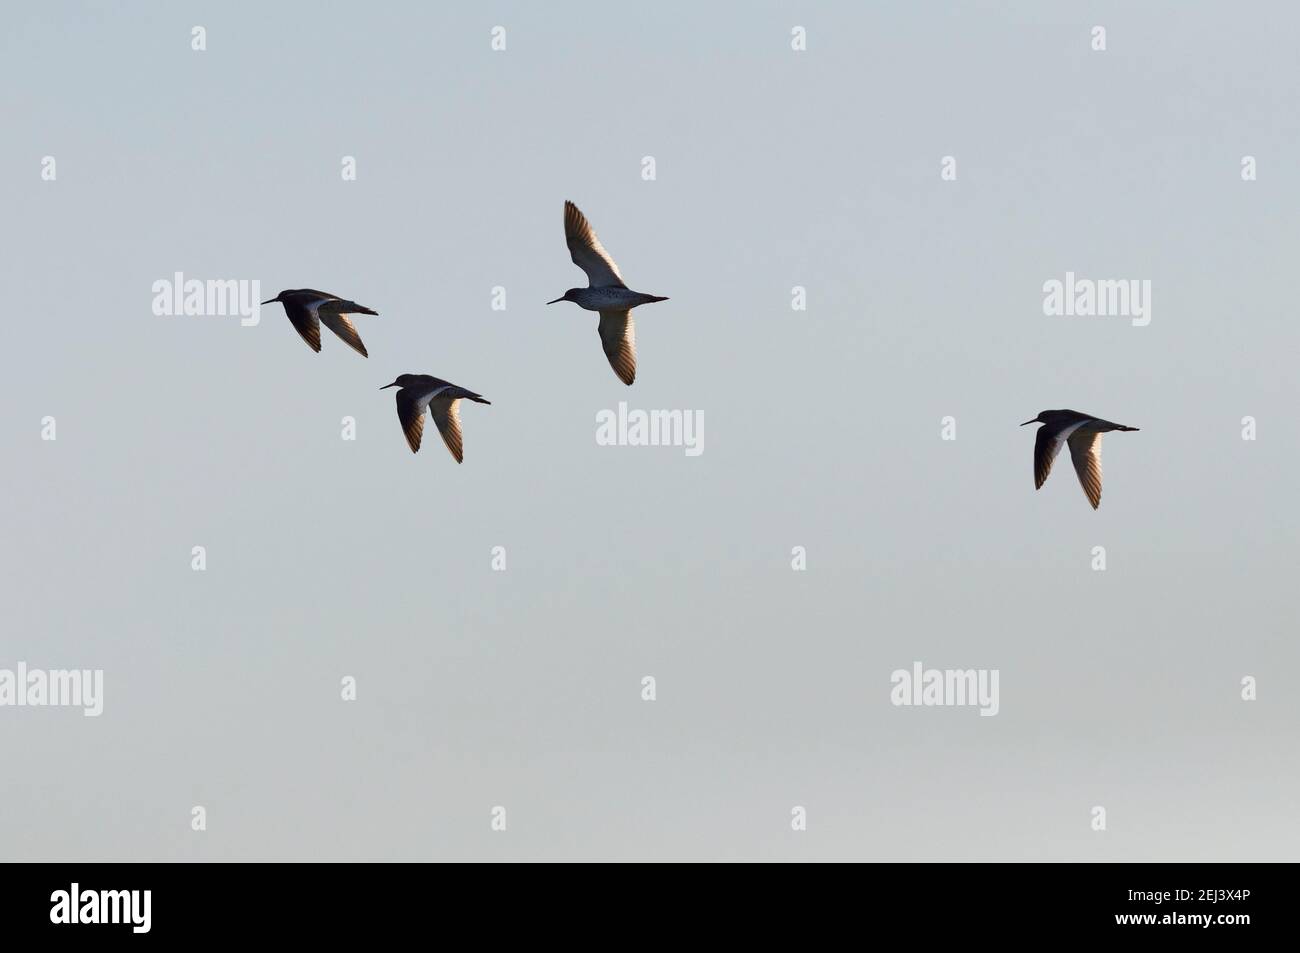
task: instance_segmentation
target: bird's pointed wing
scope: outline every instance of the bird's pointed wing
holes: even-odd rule
[[[1102,433],[1074,433],[1068,439],[1073,463],[1083,489],[1094,509],[1099,507],[1102,489],[1101,450]]]
[[[321,343],[319,322],[314,309],[296,302],[284,301],[286,313],[293,326],[315,353],[321,351]]]
[[[572,202],[566,201],[564,211],[564,223],[566,240],[573,262],[587,274],[590,287],[626,287],[617,266],[608,252],[604,249],[587,219]]]
[[[396,403],[399,419],[408,443],[412,452],[419,452],[424,425],[424,404],[413,397],[405,390],[399,390],[396,396]]]
[[[604,351],[612,368],[623,383],[631,385],[635,379],[636,365],[635,332],[634,322],[630,310],[614,311],[601,309],[598,330]]]
[[[1086,420],[1082,420],[1064,428],[1043,425],[1037,432],[1034,453],[1035,488],[1039,490],[1048,477],[1054,460],[1066,441]]]
[[[451,454],[459,464],[463,459],[463,443],[459,412],[460,397],[439,396],[432,399],[429,404],[430,413]]]
[[[323,307],[318,310],[320,321],[346,343],[364,357],[368,357],[367,351],[352,321],[343,313]],[[319,350],[319,329],[316,329],[317,341],[316,349]]]

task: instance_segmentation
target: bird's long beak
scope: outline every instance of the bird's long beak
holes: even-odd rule
[[[1018,426],[1023,426],[1027,425],[1031,423],[1040,422],[1037,417],[1023,423]]]
[[[276,297],[260,303],[263,305],[273,303],[280,299]]]
[[[387,389],[393,387],[398,386],[397,382],[393,382],[380,388],[381,389]]]
[[[546,303],[547,305],[556,303],[566,300],[562,295],[561,297],[553,300]]]

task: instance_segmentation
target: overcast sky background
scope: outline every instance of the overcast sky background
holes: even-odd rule
[[[1300,704],[1297,700],[1296,314],[1300,12],[1290,3],[791,3],[203,4],[153,3],[15,5],[0,32],[0,263],[6,300],[1,666],[103,668],[105,712],[0,708],[0,859],[471,859],[1295,860],[1300,849]],[[380,311],[357,319],[368,361],[327,332],[314,355],[273,305],[254,329],[231,317],[155,317],[151,284],[176,273],[336,292]],[[563,200],[578,202],[633,288],[672,298],[638,311],[639,377],[625,388],[604,361],[590,312],[544,302],[585,281],[562,242]],[[1093,513],[1064,457],[1041,492],[1032,489],[1030,416],[1064,406],[1142,428],[1106,437],[1104,504]],[[382,385],[404,372],[436,374],[490,398],[463,408],[465,462],[457,467],[431,428],[413,457]],[[1000,669],[1001,713],[892,707],[889,673],[912,666]],[[1153,320],[1043,316],[1042,283],[1065,276],[1150,279]],[[702,412],[705,450],[597,446],[595,414],[619,404]],[[1258,182],[1241,181],[1241,156],[1257,157]],[[1258,702],[1239,699],[1245,675],[1259,678]],[[808,831],[790,831],[792,806],[807,807]],[[207,572],[190,571],[192,546],[207,547]],[[208,830],[190,831],[191,806],[207,808]],[[492,806],[507,807],[508,831],[490,830]],[[358,679],[358,701],[339,700],[344,675]],[[807,52],[790,50],[792,26],[807,27]],[[958,180],[940,181],[942,156],[956,156]],[[1092,806],[1107,808],[1108,831],[1090,830]],[[807,547],[807,571],[791,571],[791,547]],[[642,676],[657,678],[658,701],[641,701]],[[791,310],[792,286],[807,287],[807,311]],[[1258,418],[1258,440],[1240,439],[1244,415]],[[1107,51],[1091,50],[1093,25],[1107,27]],[[491,571],[492,546],[506,547],[507,571]],[[207,51],[191,50],[193,25],[207,28]],[[39,439],[44,416],[57,418],[57,441]],[[957,440],[939,439],[944,415],[957,418]],[[507,51],[490,50],[494,25],[506,27]]]

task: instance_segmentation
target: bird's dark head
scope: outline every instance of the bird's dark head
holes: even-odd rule
[[[379,388],[386,389],[393,387],[403,387],[414,386],[417,382],[417,375],[403,374],[397,377],[394,382]]]
[[[1060,419],[1064,416],[1069,416],[1073,412],[1065,410],[1043,410],[1036,417],[1020,425],[1023,426],[1033,423],[1037,423],[1050,424]]]
[[[567,290],[561,297],[548,302],[547,303],[548,305],[564,301],[575,301],[581,289],[572,288]]]

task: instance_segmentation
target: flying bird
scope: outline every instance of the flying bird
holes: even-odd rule
[[[283,304],[287,315],[294,327],[310,347],[318,353],[321,349],[320,323],[323,324],[364,357],[368,357],[367,351],[355,327],[346,314],[355,313],[378,315],[374,310],[331,294],[310,289],[282,290],[276,297],[260,303],[264,305],[279,301]]]
[[[1036,489],[1041,488],[1049,474],[1054,460],[1064,444],[1068,443],[1074,467],[1084,491],[1094,510],[1099,507],[1102,487],[1102,475],[1100,458],[1102,434],[1111,431],[1137,431],[1139,428],[1114,423],[1072,410],[1044,410],[1035,417],[1020,426],[1036,423],[1044,424],[1037,432],[1034,453],[1034,476]]]
[[[587,310],[600,313],[598,331],[604,351],[616,375],[628,386],[634,382],[636,370],[635,331],[631,310],[639,305],[669,300],[665,297],[641,293],[628,289],[613,259],[604,248],[583,213],[569,200],[564,205],[564,225],[566,241],[573,262],[587,274],[589,287],[568,289],[561,297],[546,304],[569,301]]]
[[[450,452],[459,464],[463,459],[463,444],[459,411],[460,400],[466,399],[485,404],[491,403],[478,394],[435,377],[421,374],[402,374],[392,383],[381,388],[399,387],[396,397],[397,412],[408,443],[413,453],[420,449],[424,423],[424,412],[427,407]]]

